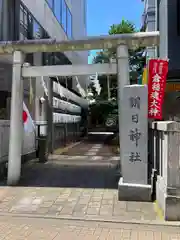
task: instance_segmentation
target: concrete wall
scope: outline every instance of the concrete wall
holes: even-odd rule
[[[72,11],[73,21],[72,25],[73,29],[73,38],[75,39],[79,39],[84,38],[87,34],[87,29],[86,20],[87,22],[86,16],[87,18],[86,14],[87,0],[71,0],[72,4]],[[82,52],[77,52],[77,64],[88,64],[88,51],[80,51]],[[87,76],[80,76],[79,79],[79,83],[85,90],[88,85],[88,80]],[[76,87],[76,83],[74,80],[73,88],[75,89]],[[79,58],[78,56],[79,54]]]

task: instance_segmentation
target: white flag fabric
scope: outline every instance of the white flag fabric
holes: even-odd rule
[[[99,96],[101,92],[101,87],[99,83],[98,77],[98,73],[97,72],[93,81],[94,85],[95,88],[97,93],[98,93]]]
[[[30,115],[29,111],[26,106],[24,102],[23,103],[23,118],[24,128],[26,132],[34,132],[35,130],[35,126],[33,121]]]
[[[58,92],[61,97],[65,97],[65,95],[63,93],[63,87],[62,87],[58,78],[59,77],[56,77],[58,84]]]
[[[78,90],[82,97],[86,97],[86,95],[87,95],[85,91],[81,86],[79,82],[77,75],[75,78],[77,83],[76,86]]]
[[[42,75],[41,79],[41,83],[43,87],[45,95],[48,96],[48,90],[46,86],[46,84],[44,80],[44,77]]]

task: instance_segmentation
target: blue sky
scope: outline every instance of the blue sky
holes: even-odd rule
[[[89,36],[104,35],[108,34],[109,27],[113,24],[117,24],[123,19],[131,21],[137,26],[135,27],[139,27],[141,26],[141,22],[143,10],[143,4],[141,0],[87,0],[88,5],[87,8],[87,32]],[[92,56],[89,57],[89,62],[91,62],[92,58],[95,53],[95,51],[91,51]]]

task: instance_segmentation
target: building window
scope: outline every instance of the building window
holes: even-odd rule
[[[62,0],[62,26],[65,32],[67,32],[67,6],[65,2],[65,0]]]
[[[67,32],[68,38],[72,39],[70,38],[72,38],[72,15],[68,7],[67,10]]]
[[[35,19],[34,18],[33,25],[33,38],[36,39],[40,39],[42,35],[42,28],[41,27]]]
[[[48,4],[49,4],[50,8],[54,9],[54,0],[47,0]]]
[[[58,21],[62,26],[65,32],[68,36],[68,38],[72,38],[72,15],[67,5],[65,0],[47,0],[47,1],[53,12]]]
[[[38,39],[42,38],[42,32],[43,28],[40,25],[28,10],[21,4],[20,9],[20,34],[19,36],[20,40],[31,39]],[[28,54],[26,55],[26,59],[25,61],[29,62],[32,66],[33,64],[33,54]]]
[[[33,18],[32,16],[22,4],[20,7],[20,40],[29,39],[33,39]]]
[[[28,13],[26,9],[21,5],[20,8],[20,40],[23,40],[28,38],[28,23],[27,19],[28,17]]]
[[[61,23],[62,19],[62,0],[54,0],[54,13],[59,23]]]

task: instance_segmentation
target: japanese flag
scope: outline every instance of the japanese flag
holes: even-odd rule
[[[24,102],[23,103],[23,116],[22,116],[23,118],[24,128],[26,132],[31,132],[35,131],[35,126],[28,110]]]

